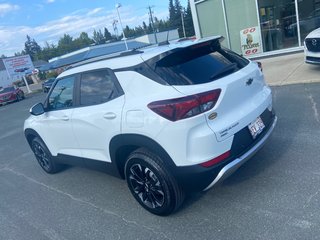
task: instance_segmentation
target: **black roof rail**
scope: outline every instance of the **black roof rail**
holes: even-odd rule
[[[128,56],[132,55],[139,54],[143,53],[143,51],[138,51],[135,49],[126,51],[118,52],[117,52],[100,56],[91,58],[84,60],[78,62],[70,65],[67,69],[71,69],[75,67],[81,66],[87,64],[95,62],[97,62],[109,59],[121,57]]]

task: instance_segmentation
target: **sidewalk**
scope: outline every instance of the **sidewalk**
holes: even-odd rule
[[[258,60],[262,63],[263,69],[267,83],[271,86],[278,86],[290,84],[305,83],[320,82],[320,65],[316,65],[306,64],[304,61],[304,53],[297,53],[281,56],[275,57],[271,57]]]

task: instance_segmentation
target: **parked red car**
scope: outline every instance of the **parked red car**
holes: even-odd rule
[[[13,86],[10,87],[0,88],[0,105],[4,105],[11,102],[18,101],[19,101],[25,98],[24,93],[20,88]]]

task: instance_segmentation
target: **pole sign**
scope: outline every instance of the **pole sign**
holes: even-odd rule
[[[24,56],[20,56],[7,58],[2,59],[8,74],[13,79],[21,76],[26,74],[27,73],[31,73],[34,69],[34,68],[33,64],[29,55],[22,55]]]
[[[249,56],[257,54],[262,52],[262,45],[260,28],[257,26],[258,27],[253,27],[244,29],[240,31],[241,48],[243,56]]]

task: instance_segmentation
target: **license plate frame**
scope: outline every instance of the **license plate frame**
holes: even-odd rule
[[[264,130],[265,126],[265,123],[264,125],[263,121],[260,116],[258,117],[252,122],[248,125],[248,128],[251,135],[253,139],[256,139],[259,134],[262,134],[260,133]]]

